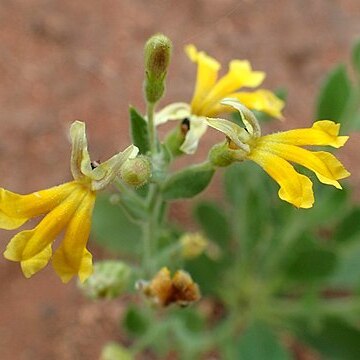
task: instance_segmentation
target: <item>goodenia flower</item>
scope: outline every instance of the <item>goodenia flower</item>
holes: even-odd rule
[[[156,114],[155,121],[157,125],[167,122],[169,120],[182,120],[186,118],[190,120],[190,127],[180,148],[184,152],[188,154],[195,153],[200,139],[206,131],[207,127],[207,123],[205,117],[215,117],[222,113],[230,112],[229,108],[222,105],[221,100],[225,98],[233,98],[238,100],[250,109],[264,112],[273,117],[278,118],[282,117],[281,112],[285,103],[269,90],[261,89],[252,92],[246,91],[237,91],[242,88],[254,88],[260,86],[265,77],[265,72],[253,71],[248,60],[232,60],[229,65],[228,73],[218,80],[218,73],[221,66],[219,62],[205,53],[196,49],[194,45],[187,45],[185,50],[189,58],[198,65],[196,83],[193,97],[190,104],[184,103],[174,103],[167,106]]]
[[[95,168],[92,166],[87,148],[87,142],[84,122],[76,121],[71,125],[70,134],[72,142],[71,165],[71,170],[74,180],[59,186],[25,195],[17,194],[1,188],[0,193],[0,228],[9,230],[18,228],[30,219],[41,215],[45,215],[36,227],[30,230],[21,231],[11,239],[4,253],[6,259],[19,262],[25,277],[29,278],[46,266],[52,257],[52,265],[63,282],[68,282],[74,275],[78,275],[81,281],[85,280],[92,274],[92,255],[86,248],[91,226],[91,219],[97,191],[102,189],[112,182],[118,174],[121,166],[128,158],[136,156],[138,149],[132,145]],[[64,229],[64,239],[52,255],[52,244],[56,238]]]
[[[228,140],[226,157],[241,161],[248,159],[254,161],[264,169],[280,186],[279,197],[299,208],[311,208],[314,202],[312,183],[308,177],[297,172],[289,162],[296,163],[309,169],[314,172],[320,182],[342,189],[338,181],[351,175],[336,157],[327,151],[310,151],[300,146],[330,146],[338,148],[344,145],[348,139],[348,136],[339,136],[340,124],[327,120],[316,121],[311,128],[298,129],[261,136],[260,127],[253,113],[234,99],[226,99],[221,102],[226,106],[231,106],[239,111],[245,128],[224,119],[207,118],[208,124],[226,135]]]

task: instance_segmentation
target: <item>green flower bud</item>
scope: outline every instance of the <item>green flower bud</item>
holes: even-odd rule
[[[85,295],[93,299],[113,299],[119,296],[124,291],[128,284],[130,279],[131,269],[129,266],[122,262],[108,260],[110,261],[103,261],[95,263],[93,274],[83,283],[78,283],[78,285]]]
[[[144,83],[146,100],[150,103],[157,103],[163,95],[165,87],[165,80],[171,55],[172,45],[171,41],[164,34],[156,34],[147,41],[145,47],[145,85]]]
[[[101,355],[100,360],[133,360],[134,358],[130,352],[127,349],[117,343],[111,342],[107,344],[106,344],[102,351]]]
[[[150,162],[148,158],[144,156],[139,156],[136,158],[127,160],[122,166],[120,170],[120,175],[124,182],[129,185],[136,187],[140,187],[146,184],[149,180],[151,176],[151,166]]]
[[[246,157],[247,154],[239,148],[231,148],[231,144],[228,139],[225,142],[217,144],[212,147],[209,152],[209,160],[212,165],[219,167],[225,167],[231,164],[236,161],[243,161]]]

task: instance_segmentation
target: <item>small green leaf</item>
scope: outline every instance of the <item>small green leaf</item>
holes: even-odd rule
[[[337,227],[334,236],[335,239],[340,242],[344,242],[354,240],[360,238],[360,207],[355,207],[342,221]]]
[[[96,202],[93,218],[93,224],[92,229],[94,236],[94,240],[99,244],[112,251],[123,254],[136,254],[139,252],[141,239],[141,230],[139,226],[130,220],[121,208],[117,205],[112,204],[107,196],[99,196]]]
[[[146,120],[137,112],[135,108],[131,107],[129,108],[131,127],[131,136],[133,144],[138,147],[141,154],[146,154],[149,150],[149,143],[148,126]]]
[[[224,215],[224,211],[219,208],[215,203],[209,202],[202,202],[197,205],[194,211],[196,219],[202,227],[207,237],[222,246],[229,243],[231,236],[230,231],[230,227],[226,217]]]
[[[243,333],[238,344],[236,359],[247,360],[289,360],[292,358],[288,352],[283,348],[279,341],[269,328],[264,323],[254,323]]]
[[[329,73],[323,84],[318,98],[316,119],[323,120],[323,119],[332,120],[339,122],[343,121],[342,117],[348,104],[351,94],[352,87],[344,65],[340,64]]]
[[[165,200],[171,200],[185,198],[191,198],[203,191],[207,187],[210,182],[215,171],[209,163],[204,163],[187,168],[171,175],[165,182],[163,189],[163,196]]]
[[[297,332],[299,337],[324,355],[326,359],[339,360],[356,360],[360,359],[360,330],[338,318],[332,317],[328,317],[321,322],[321,326],[314,328],[309,325],[301,326]]]
[[[359,74],[360,76],[360,39],[358,39],[355,44],[352,50],[352,60],[354,68]]]
[[[149,325],[149,320],[142,310],[137,307],[133,306],[130,306],[127,310],[125,315],[124,317],[123,324],[125,328],[130,334],[138,336],[145,334],[148,329]]]
[[[332,252],[327,250],[319,249],[310,249],[299,252],[295,258],[288,265],[286,271],[288,276],[294,280],[303,281],[312,281],[326,277],[332,274],[336,267],[337,263],[337,259],[336,254]]]
[[[360,268],[359,264],[360,254],[360,242],[355,241],[353,242],[346,242],[343,247],[339,249],[337,253],[339,258],[337,268],[333,275],[328,282],[331,287],[342,289],[348,289],[350,290],[355,288],[360,289]]]

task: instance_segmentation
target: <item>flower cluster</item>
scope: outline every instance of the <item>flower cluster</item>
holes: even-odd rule
[[[136,158],[139,150],[135,145],[131,145],[101,164],[92,163],[87,149],[87,142],[84,122],[76,121],[71,125],[70,134],[72,143],[71,170],[74,180],[59,186],[25,195],[21,195],[0,188],[0,228],[10,230],[18,228],[32,218],[43,216],[42,220],[32,229],[19,232],[10,241],[4,253],[6,259],[19,262],[24,275],[28,278],[44,268],[51,260],[55,271],[63,282],[67,282],[76,274],[83,283],[93,272],[92,256],[87,247],[91,226],[91,219],[97,193],[113,182],[118,176],[130,186],[139,187],[151,180],[154,186],[149,191],[148,203],[140,211],[149,210],[149,217],[154,216],[153,222],[159,220],[161,207],[155,197],[166,187],[161,187],[161,176],[166,174],[163,168],[165,148],[169,158],[177,152],[191,154],[196,151],[200,140],[209,126],[221,132],[226,136],[226,140],[211,149],[206,167],[211,169],[211,177],[215,167],[227,166],[236,161],[252,160],[263,168],[280,186],[279,197],[299,208],[310,208],[314,202],[312,182],[308,177],[297,172],[291,163],[296,163],[313,171],[320,182],[342,189],[338,181],[351,175],[333,154],[325,151],[309,151],[302,146],[330,146],[338,148],[345,144],[348,136],[339,136],[340,125],[328,120],[316,121],[311,128],[298,129],[262,136],[260,126],[252,110],[260,111],[281,120],[284,102],[269,90],[239,91],[245,88],[258,88],[264,80],[265,74],[260,71],[254,71],[247,60],[234,60],[230,62],[228,72],[218,80],[220,65],[218,61],[191,45],[187,46],[185,50],[191,61],[197,64],[197,78],[192,100],[188,103],[174,103],[167,106],[154,115],[154,106],[164,93],[166,72],[171,53],[171,42],[162,35],[157,39],[150,39],[146,47],[146,77],[144,87],[149,112],[146,120],[141,117],[142,129],[136,134],[140,142],[147,142],[142,155]],[[162,306],[174,303],[182,305],[196,301],[201,296],[198,287],[187,273],[181,270],[171,277],[168,268],[163,268],[143,289],[144,293]],[[182,120],[180,127],[180,141],[176,140],[173,147],[159,146],[155,127],[170,120]],[[210,249],[210,243],[199,234],[185,235],[180,241],[184,258],[193,258]],[[216,118],[221,114],[228,114],[237,110],[240,114],[244,127],[226,119]],[[53,243],[64,230],[64,238],[53,254]],[[175,178],[174,184],[183,183],[183,179]],[[143,201],[135,194],[135,204]],[[160,174],[156,178],[154,169]]]

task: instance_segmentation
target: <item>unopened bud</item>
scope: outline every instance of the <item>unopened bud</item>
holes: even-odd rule
[[[181,243],[182,255],[185,259],[192,259],[197,257],[203,253],[208,247],[209,243],[208,241],[202,234],[198,233],[187,233],[180,237],[179,242]]]
[[[111,342],[107,344],[106,344],[102,351],[101,355],[100,360],[133,360],[134,358],[130,352],[127,349],[117,343]]]
[[[238,161],[242,161],[246,158],[247,154],[241,149],[237,147],[231,146],[234,144],[228,139],[222,143],[217,144],[212,147],[209,152],[209,160],[212,165],[219,167],[224,167],[228,166],[234,162]]]
[[[124,291],[128,284],[130,279],[131,270],[129,266],[122,262],[109,260],[95,263],[93,273],[83,284],[79,283],[80,288],[89,298],[96,299],[113,299],[119,296]]]
[[[172,44],[169,38],[162,34],[156,34],[147,41],[145,47],[145,92],[146,100],[151,103],[156,103],[163,95],[165,87],[165,80],[170,59],[171,56]]]
[[[123,181],[127,184],[136,187],[140,187],[146,184],[149,180],[151,176],[151,166],[150,162],[148,158],[144,156],[139,156],[136,158],[127,160],[122,166],[120,170],[120,175]]]

